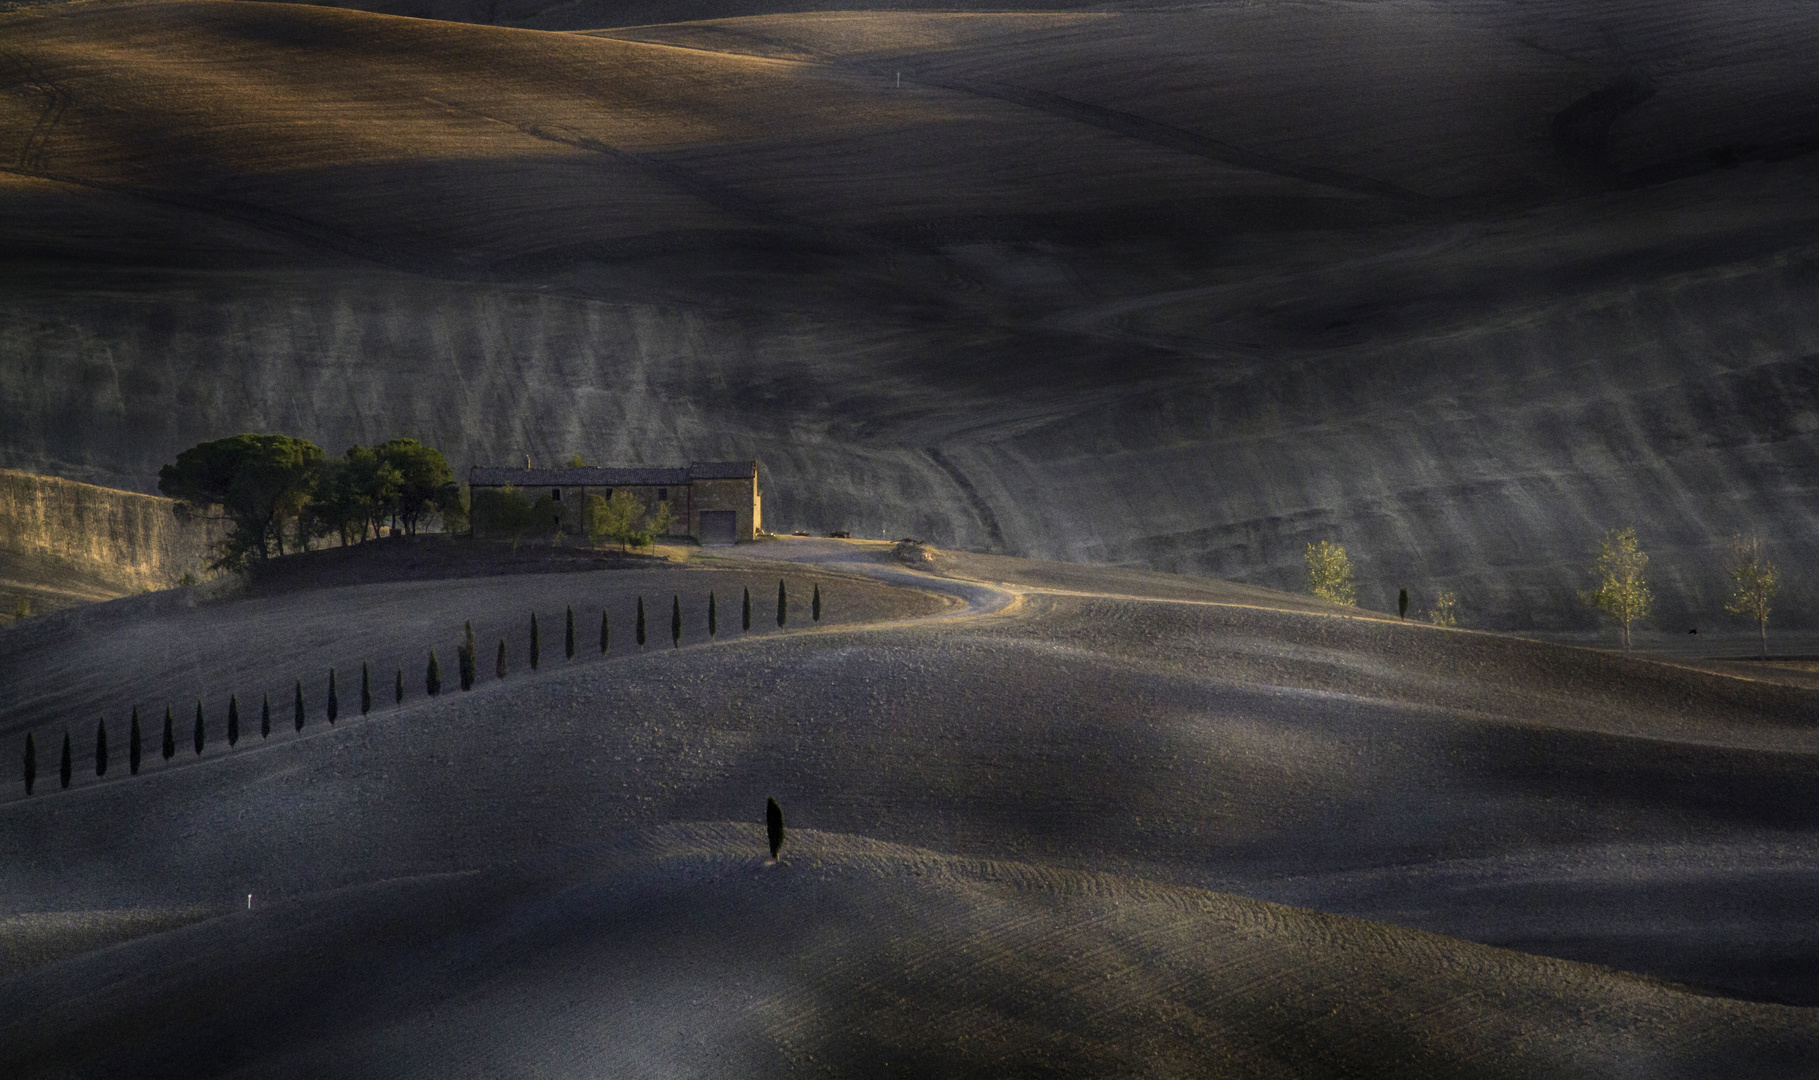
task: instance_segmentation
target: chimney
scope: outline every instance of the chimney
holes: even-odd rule
[[[525,467],[528,471],[532,467],[531,462],[531,457],[528,455],[526,455],[525,463]]]

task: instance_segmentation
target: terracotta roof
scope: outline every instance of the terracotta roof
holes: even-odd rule
[[[757,469],[756,461],[700,462],[684,467],[591,467],[531,468],[474,466],[470,471],[470,485],[481,486],[547,487],[684,486],[692,479],[747,479],[755,477]]]

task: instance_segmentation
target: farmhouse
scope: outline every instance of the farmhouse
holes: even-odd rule
[[[757,461],[728,462],[696,462],[684,467],[573,467],[553,468],[473,467],[470,472],[470,495],[510,486],[549,510],[563,533],[578,534],[584,530],[583,507],[591,496],[611,497],[616,492],[625,491],[641,502],[647,515],[656,512],[659,503],[667,503],[676,523],[671,529],[706,544],[729,544],[754,540],[762,527]],[[490,523],[475,519],[475,534],[486,535]]]

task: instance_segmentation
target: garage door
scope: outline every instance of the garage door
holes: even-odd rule
[[[700,516],[701,542],[708,545],[721,544],[732,544],[736,542],[737,516],[736,511],[701,511]]]

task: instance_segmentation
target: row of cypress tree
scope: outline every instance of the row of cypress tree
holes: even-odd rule
[[[464,627],[464,638],[457,650],[459,686],[465,692],[478,682],[475,640],[470,620]],[[138,774],[143,756],[142,726],[137,705],[131,711],[128,748],[129,772]],[[105,776],[111,762],[105,721],[98,721],[94,758],[96,776]],[[34,792],[37,775],[37,754],[34,734],[27,732],[23,768],[27,796]],[[167,762],[176,755],[175,722],[172,707],[167,704],[163,723],[162,756]],[[73,776],[73,750],[70,735],[65,730],[60,760],[60,786],[69,789]],[[442,687],[439,660],[431,649],[425,673],[425,689],[429,696],[438,696]],[[201,756],[206,746],[204,703],[197,699],[192,740],[195,754]],[[231,747],[237,744],[241,732],[237,695],[229,695],[226,736]],[[332,726],[339,717],[339,704],[336,669],[330,667],[325,715]],[[531,614],[528,660],[533,671],[540,665],[540,636],[536,613]],[[370,665],[363,661],[360,685],[360,714],[369,714],[372,704]],[[567,659],[573,660],[577,648],[573,607],[566,608],[564,651]],[[302,680],[296,680],[294,692],[294,728],[300,732],[306,724],[306,713]],[[678,593],[672,599],[671,635],[673,647],[679,647],[683,623]],[[777,626],[785,627],[789,613],[786,582],[779,580],[776,615]],[[646,644],[646,615],[641,594],[636,605],[635,638],[640,648]],[[271,707],[268,692],[261,695],[260,738],[268,738],[271,731]],[[494,677],[503,680],[508,671],[506,639],[499,639]],[[709,591],[707,627],[710,638],[718,634],[717,601],[714,592]],[[742,631],[750,632],[752,617],[751,591],[743,589],[741,617]],[[602,611],[598,646],[604,655],[610,647],[609,613]],[[823,610],[818,582],[811,598],[811,620],[820,621]],[[397,669],[394,690],[395,703],[401,706],[405,694],[403,669]]]

